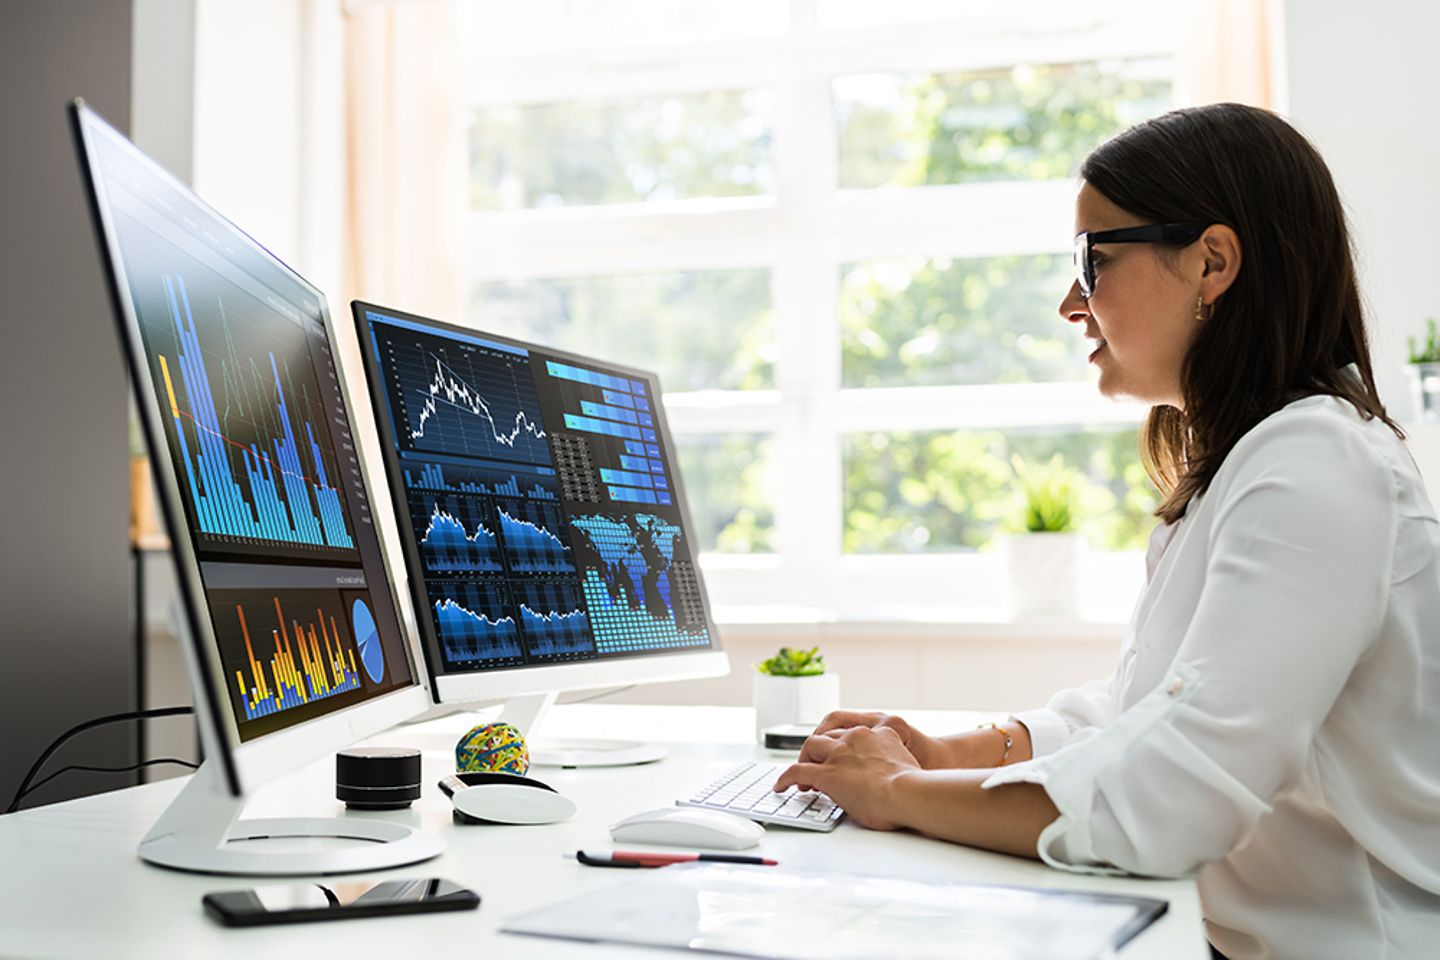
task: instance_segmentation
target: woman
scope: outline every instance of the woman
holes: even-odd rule
[[[1101,393],[1152,404],[1140,441],[1147,469],[1164,496],[1147,558],[1148,583],[1134,613],[1119,666],[1110,678],[1067,692],[1001,726],[944,738],[925,737],[896,716],[841,711],[828,716],[778,783],[823,789],[865,827],[911,829],[953,841],[1040,859],[1063,869],[1170,877],[1196,872],[1210,942],[1226,958],[1388,958],[1433,956],[1440,938],[1440,530],[1416,469],[1375,389],[1343,209],[1326,166],[1308,141],[1272,113],[1229,103],[1173,112],[1109,140],[1084,162],[1076,205],[1076,281],[1060,306],[1060,314],[1093,342]]]

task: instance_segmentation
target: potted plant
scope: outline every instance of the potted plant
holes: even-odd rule
[[[1027,463],[1016,454],[1011,460],[1017,482],[1020,505],[1019,531],[1007,537],[1004,546],[1008,571],[1010,616],[1012,620],[1078,618],[1079,598],[1078,581],[1082,540],[1074,528],[1078,477],[1057,453],[1048,462],[1038,465]]]
[[[810,724],[817,723],[827,714],[839,707],[839,676],[826,671],[824,659],[816,646],[804,651],[781,646],[777,654],[757,664],[753,685],[757,741],[763,742],[763,731],[767,728],[784,724],[801,723]]]
[[[1440,421],[1440,333],[1437,329],[1437,320],[1431,317],[1427,322],[1427,333],[1422,343],[1413,338],[1408,338],[1409,369],[1416,418],[1431,422]]]

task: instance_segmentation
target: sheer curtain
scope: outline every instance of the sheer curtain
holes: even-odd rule
[[[1277,65],[1273,63],[1279,37],[1274,15],[1279,0],[1181,0],[1177,21],[1179,32],[1175,64],[1175,104],[1181,106],[1230,101],[1277,110]]]
[[[445,320],[460,321],[465,303],[463,259],[468,192],[463,85],[458,20],[454,0],[373,0],[345,6],[347,209],[345,284],[350,295]]]

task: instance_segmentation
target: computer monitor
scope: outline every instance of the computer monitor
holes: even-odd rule
[[[313,874],[366,870],[429,859],[444,849],[443,840],[401,824],[367,819],[239,820],[245,799],[261,784],[426,710],[430,702],[400,622],[336,365],[326,300],[319,291],[203,202],[78,100],[69,111],[107,276],[177,569],[185,649],[205,758],[199,769],[139,846],[145,861],[182,869],[241,874]],[[278,850],[254,839],[314,836],[372,841],[318,851]]]
[[[506,699],[503,716],[529,736],[559,691],[723,675],[729,668],[709,613],[674,451],[655,374],[357,301],[353,307],[433,693],[440,704]],[[533,761],[567,766],[633,763],[664,755],[650,744],[551,744],[531,742]]]

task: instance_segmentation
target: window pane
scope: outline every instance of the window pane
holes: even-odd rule
[[[590,103],[581,102],[476,109],[470,132],[472,205],[475,209],[509,209],[678,200],[686,198],[761,195],[773,192],[775,175],[772,158],[772,97],[764,91],[727,91],[620,102]]]
[[[772,387],[775,341],[769,270],[736,270],[534,280],[514,283],[496,282],[478,284],[471,316],[479,328],[655,371],[667,392],[707,389],[767,389]]]
[[[764,553],[773,551],[773,437],[768,433],[680,435],[676,439],[685,494],[701,550],[728,553]]]
[[[711,0],[526,0],[522,3],[470,3],[461,5],[467,49],[477,56],[496,51],[511,55],[519,50],[558,50],[607,46],[651,45],[714,41],[726,38],[782,33],[788,24],[788,5],[770,0],[730,0],[720,5]]]
[[[1069,256],[1035,255],[961,260],[884,259],[860,262],[843,268],[841,281],[842,375],[846,387],[936,385],[1072,381],[1087,379],[1087,346],[1079,330],[1059,317],[1058,305],[1074,279]]]
[[[849,434],[844,442],[844,548],[847,553],[908,553],[960,551],[986,547],[1001,530],[1013,529],[1021,508],[1010,460],[1014,453],[1033,463],[1043,462],[1058,453],[1075,473],[1078,525],[1095,549],[1114,550],[1142,549],[1155,521],[1151,513],[1158,503],[1140,462],[1135,430],[1099,431],[1008,430]]]
[[[862,74],[836,78],[833,89],[840,142],[841,187],[914,186],[1002,180],[1046,180],[1072,176],[1085,156],[1104,139],[1137,122],[1169,109],[1171,63],[1167,57],[1138,60],[1034,66],[927,75]]]

